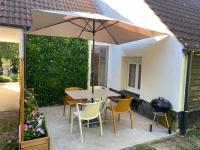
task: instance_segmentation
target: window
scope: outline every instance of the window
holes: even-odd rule
[[[133,63],[129,63],[128,66],[128,86],[127,90],[137,93],[139,93],[141,80],[141,68],[142,68],[141,64]]]
[[[95,64],[93,64],[94,66],[94,86],[102,86],[107,87],[108,68],[108,58],[109,50],[109,46],[101,45],[95,45],[94,55],[95,59],[94,57],[94,62],[90,62]]]
[[[135,88],[136,86],[136,82],[135,84],[136,80],[136,64],[129,64],[129,79],[128,86],[131,87]]]

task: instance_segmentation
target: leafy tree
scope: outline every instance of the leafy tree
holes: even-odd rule
[[[11,60],[10,59],[2,58],[1,59],[3,71],[3,75],[5,76],[9,76],[9,70],[12,64]]]
[[[4,42],[0,42],[0,60],[3,58],[7,60],[10,60],[11,62],[12,67],[13,65],[13,73],[15,73],[15,75],[18,71],[19,66],[18,57],[18,44],[16,43],[10,43]],[[3,64],[2,63],[4,62],[0,61],[0,70],[1,70]]]
[[[18,45],[17,43],[10,43],[4,42],[0,42],[0,58],[4,58],[9,59],[16,61],[16,58],[18,62],[18,48],[19,50]]]

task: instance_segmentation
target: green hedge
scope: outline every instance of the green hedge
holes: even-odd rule
[[[45,106],[59,104],[63,104],[63,99],[65,95],[64,90],[66,87],[77,86],[84,88],[88,87],[87,86],[88,68],[88,41],[86,40],[67,38],[50,37],[27,35],[26,56],[26,88],[34,88],[34,93],[35,91],[37,101],[39,106]]]

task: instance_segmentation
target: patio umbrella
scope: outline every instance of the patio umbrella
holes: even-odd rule
[[[50,10],[32,10],[32,26],[29,32],[31,34],[51,36],[66,37],[76,37],[94,41],[93,42],[92,53],[92,62],[94,62],[94,53],[95,41],[97,41],[112,44],[120,44],[151,37],[155,36],[162,35],[161,33],[136,26],[135,25],[118,20],[98,14],[94,13],[78,12],[73,12]],[[92,87],[92,94],[94,91],[94,63],[92,63],[91,71]]]

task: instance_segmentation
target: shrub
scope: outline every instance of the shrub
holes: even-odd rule
[[[27,35],[26,56],[26,87],[35,89],[36,98],[39,106],[43,106],[59,104],[63,104],[63,99],[65,95],[63,90],[67,87],[76,86],[83,88],[87,88],[88,66],[88,42],[87,40],[67,38],[50,37]]]
[[[18,74],[11,74],[10,77],[12,82],[17,82],[18,80]]]
[[[0,76],[0,82],[10,82],[11,80],[11,78],[6,76]]]

